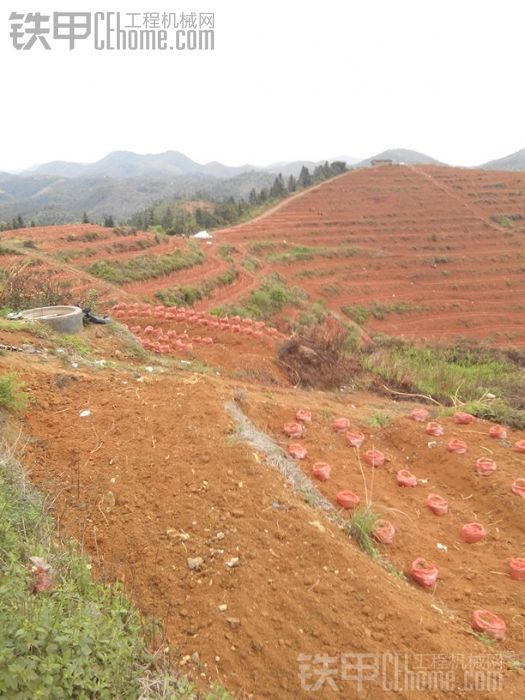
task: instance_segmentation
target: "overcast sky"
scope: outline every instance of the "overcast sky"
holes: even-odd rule
[[[521,0],[330,0],[312,4],[294,0],[156,0],[117,0],[107,3],[100,0],[19,0],[4,3],[0,18],[0,55],[2,95],[0,126],[0,170],[13,170],[56,159],[90,162],[121,148],[145,154],[178,149],[199,162],[217,160],[232,165],[302,159],[320,159],[343,155],[368,156],[392,147],[412,148],[454,165],[475,165],[525,148],[524,34],[525,30],[525,2]],[[215,12],[215,51],[96,52],[90,39],[82,41],[70,52],[65,41],[52,41],[48,52],[37,45],[26,51],[15,51],[10,40],[10,11],[51,13],[62,11],[95,12]]]

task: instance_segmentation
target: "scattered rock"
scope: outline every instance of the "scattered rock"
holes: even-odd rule
[[[226,562],[226,566],[229,568],[234,568],[239,566],[239,558],[237,557],[233,557]]]
[[[197,557],[193,558],[188,558],[187,561],[188,566],[190,570],[200,570],[202,567],[204,563],[203,559],[200,557]]]
[[[220,604],[218,607],[219,611],[223,612],[227,610],[228,607],[227,604]]]
[[[240,625],[240,621],[238,618],[234,618],[228,617],[226,620],[231,628],[233,629],[237,629]]]

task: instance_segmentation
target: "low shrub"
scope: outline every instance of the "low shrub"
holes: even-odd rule
[[[8,372],[0,376],[0,406],[9,410],[19,410],[24,408],[28,402],[28,398],[23,389],[23,384],[19,381],[18,376],[15,372]]]

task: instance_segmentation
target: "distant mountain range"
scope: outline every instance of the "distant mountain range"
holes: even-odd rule
[[[240,166],[227,166],[217,162],[199,164],[182,153],[175,151],[167,151],[163,153],[142,155],[127,151],[114,151],[95,163],[82,163],[62,161],[54,161],[32,167],[17,174],[24,175],[46,175],[70,178],[87,177],[109,177],[119,179],[139,177],[161,178],[188,175],[196,175],[223,178],[230,178],[242,173],[255,171],[280,172],[284,175],[298,174],[304,164],[311,169],[323,162],[305,161],[275,163],[266,167],[247,164]],[[334,160],[345,160],[349,166],[359,162],[355,157],[346,156],[342,158],[331,158],[330,162]]]
[[[247,165],[236,167],[225,166],[217,162],[212,162],[202,165],[197,163],[180,152],[174,151],[167,151],[163,153],[142,155],[127,151],[114,151],[95,163],[81,163],[62,161],[55,161],[34,167],[19,174],[47,175],[71,178],[86,177],[109,177],[117,179],[140,177],[162,178],[186,175],[204,175],[212,177],[232,177],[243,172],[257,170],[255,166]]]
[[[95,163],[81,163],[56,161],[32,167],[18,174],[0,173],[0,221],[8,222],[19,214],[27,221],[32,220],[41,225],[67,223],[80,220],[84,211],[96,221],[109,214],[118,220],[127,220],[134,213],[164,199],[191,198],[214,199],[247,197],[252,188],[258,190],[271,185],[277,173],[298,175],[303,165],[312,170],[324,161],[311,161],[277,162],[265,167],[249,165],[229,166],[216,162],[200,164],[179,152],[169,151],[159,154],[142,155],[126,151],[115,151]],[[349,155],[327,159],[345,161],[350,169],[368,167],[374,159],[391,160],[395,163],[440,165],[439,161],[424,154],[405,149],[390,149],[361,161]],[[479,168],[525,171],[525,149],[506,157],[488,162]]]
[[[525,171],[525,149],[523,149],[503,158],[490,161],[479,167],[485,169],[496,170],[519,171]]]
[[[219,200],[230,197],[247,199],[252,187],[258,191],[271,185],[275,178],[273,173],[252,171],[227,178],[198,175],[181,175],[169,177],[139,177],[115,178],[103,176],[93,177],[68,177],[38,174],[24,175],[0,174],[0,221],[8,222],[20,214],[26,222],[33,220],[38,225],[63,224],[81,220],[84,211],[93,220],[98,221],[111,214],[117,221],[126,221],[134,213],[164,199],[204,199]]]
[[[387,150],[358,162],[355,167],[366,167],[370,166],[373,160],[391,160],[393,163],[422,164],[443,165],[444,164],[424,154],[411,150],[399,148]]]

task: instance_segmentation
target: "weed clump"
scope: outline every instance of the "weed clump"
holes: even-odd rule
[[[20,382],[16,373],[14,372],[8,372],[0,376],[0,407],[15,411],[18,410],[22,410],[28,404],[28,398],[23,389],[23,386]]]
[[[348,384],[351,380],[353,375],[358,369],[356,362],[351,358],[347,356],[348,344],[348,330],[341,322],[331,316],[327,316],[319,323],[305,328],[280,347],[278,353],[278,360],[294,384],[310,388],[334,389]]]

